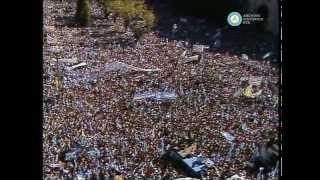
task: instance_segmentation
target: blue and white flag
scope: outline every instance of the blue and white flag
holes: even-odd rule
[[[87,152],[88,155],[92,157],[96,158],[100,157],[100,151],[96,148],[94,148],[94,149]]]
[[[173,100],[177,98],[177,95],[173,92],[142,92],[144,93],[139,93],[135,94],[134,98],[132,99],[134,100],[138,100],[149,99],[147,98],[153,99],[158,101],[169,100]]]
[[[235,140],[235,137],[229,133],[227,132],[222,132],[222,134],[230,144],[231,143]]]
[[[65,156],[65,160],[68,161],[75,159],[76,159],[77,156],[75,150],[74,152],[66,153]]]

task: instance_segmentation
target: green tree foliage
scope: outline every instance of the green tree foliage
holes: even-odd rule
[[[144,1],[145,0],[105,0],[104,5],[105,5],[106,13],[113,13],[118,15],[124,19],[124,22],[126,27],[130,27],[135,34],[137,38],[138,38],[145,33],[149,31],[154,27],[156,19],[154,12],[149,8],[147,6]]]
[[[82,26],[84,26],[88,25],[88,24],[90,20],[89,4],[89,0],[77,0],[77,7],[75,17],[76,23]]]

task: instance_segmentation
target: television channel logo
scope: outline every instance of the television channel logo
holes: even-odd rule
[[[228,23],[232,26],[239,26],[242,22],[242,17],[240,13],[236,12],[233,12],[229,13],[229,14],[227,18]]]

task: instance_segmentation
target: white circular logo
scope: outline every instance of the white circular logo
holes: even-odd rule
[[[231,16],[231,22],[234,23],[238,23],[239,21],[239,17],[235,15]]]
[[[228,15],[227,19],[228,23],[232,26],[239,26],[242,22],[242,17],[240,13],[236,12],[232,12]]]

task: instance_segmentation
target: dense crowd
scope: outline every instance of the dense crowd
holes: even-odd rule
[[[116,22],[98,19],[91,27],[80,28],[57,25],[55,16],[61,16],[61,13],[72,15],[72,11],[66,13],[66,9],[74,9],[74,3],[60,4],[55,1],[46,0],[44,4],[44,53],[43,57],[44,81],[43,157],[43,174],[46,179],[111,179],[118,175],[126,179],[159,179],[164,177],[177,178],[186,176],[171,166],[162,165],[161,156],[170,149],[182,150],[195,143],[197,148],[195,153],[214,161],[214,166],[203,175],[203,179],[212,179],[216,177],[226,179],[236,174],[243,176],[247,179],[256,179],[256,174],[248,174],[245,168],[253,153],[258,147],[272,140],[277,140],[279,123],[278,108],[279,88],[279,68],[266,61],[255,61],[226,53],[220,54],[213,51],[204,51],[201,60],[195,63],[181,63],[181,54],[185,51],[191,56],[192,48],[188,42],[163,38],[157,31],[149,33],[135,45],[125,46],[125,42],[131,42],[132,33],[121,26],[121,20]],[[256,88],[263,91],[258,98],[249,98],[234,95],[238,90],[247,86],[247,78],[254,77],[262,77],[262,84]],[[118,61],[135,67],[152,69],[159,68],[160,72],[143,72],[127,69],[123,70],[105,71],[109,63]],[[135,95],[144,92],[174,92],[176,96],[170,99],[153,99],[149,98],[134,100]],[[75,58],[80,62],[86,62],[85,66],[67,71],[69,64],[58,61],[63,58]],[[235,139],[231,144],[222,133],[227,133]],[[104,28],[101,33],[96,27],[101,22]]]

